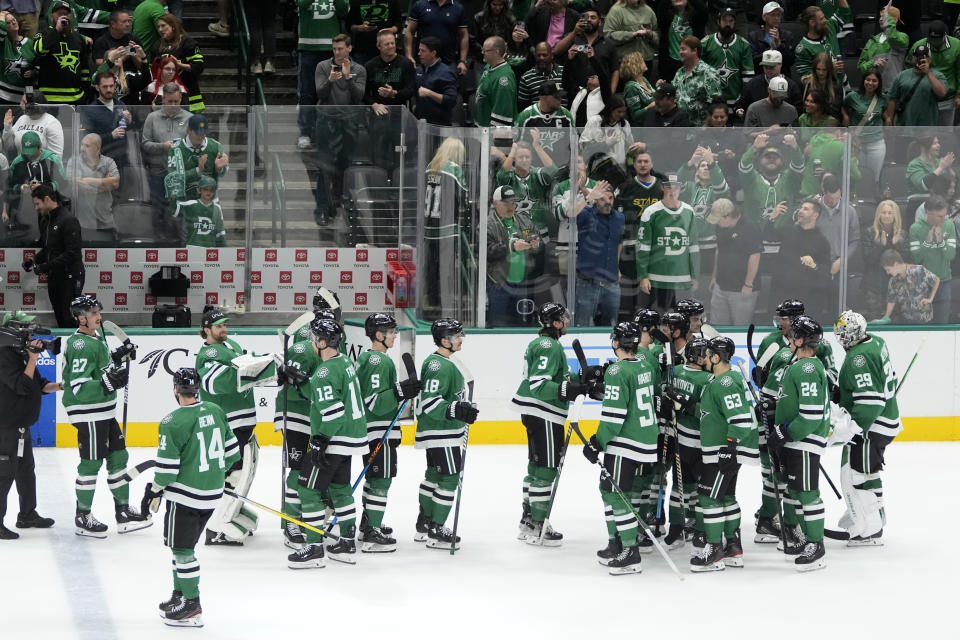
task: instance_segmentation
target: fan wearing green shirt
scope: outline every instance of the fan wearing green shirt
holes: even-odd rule
[[[527,290],[527,275],[532,271],[538,256],[546,246],[540,230],[536,228],[530,217],[516,210],[516,196],[512,187],[503,185],[496,188],[493,194],[493,210],[488,217],[487,244],[487,327],[516,326],[526,319],[520,312],[529,305],[528,317],[534,311],[534,306]]]

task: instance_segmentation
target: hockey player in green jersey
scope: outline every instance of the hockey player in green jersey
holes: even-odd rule
[[[516,116],[517,98],[517,80],[512,68],[505,60],[506,42],[499,36],[491,36],[482,43],[482,54],[485,64],[482,74],[477,84],[475,107],[475,123],[482,127],[511,127]]]
[[[198,187],[200,177],[204,174],[217,181],[227,173],[229,160],[228,155],[222,151],[221,144],[208,135],[209,125],[206,117],[202,115],[192,115],[188,121],[186,136],[174,142],[168,151],[168,172],[164,180],[167,197],[172,200],[195,200],[199,198]]]
[[[223,410],[214,403],[198,401],[200,378],[195,369],[181,368],[172,376],[175,396],[180,406],[161,420],[154,481],[146,486],[141,508],[145,512],[158,510],[161,497],[167,499],[164,519],[164,545],[170,548],[173,555],[173,590],[170,599],[159,605],[161,617],[167,625],[203,627],[202,610],[199,600],[200,567],[196,557],[195,547],[223,492],[226,473],[240,458],[239,445],[228,424]]]
[[[774,317],[774,325],[778,328],[764,337],[757,352],[758,361],[752,376],[759,389],[763,386],[767,372],[767,366],[770,362],[772,357],[778,353],[781,348],[789,346],[788,334],[795,318],[805,314],[804,303],[800,300],[791,298],[783,301],[777,306]],[[836,387],[837,373],[831,345],[822,340],[816,347],[816,356],[824,366],[831,388]]]
[[[360,354],[357,360],[357,374],[365,407],[369,447],[372,454],[395,418],[402,402],[416,398],[420,391],[420,383],[416,379],[399,382],[394,361],[386,353],[395,344],[397,323],[393,316],[385,313],[373,313],[366,318],[364,328],[372,343],[371,349]],[[397,455],[402,433],[397,424],[391,431],[388,439],[373,458],[365,478],[362,497],[363,513],[360,524],[361,551],[371,553],[396,551],[396,540],[382,526],[387,503],[388,491],[397,472]]]
[[[707,369],[714,377],[703,390],[700,402],[700,441],[702,466],[698,483],[699,507],[702,512],[705,541],[694,540],[695,553],[690,562],[692,572],[722,571],[726,566],[743,567],[740,533],[740,508],[735,495],[737,474],[742,463],[756,460],[758,456],[758,441],[757,426],[744,379],[732,371],[730,363],[735,351],[735,343],[728,337],[717,337],[708,341],[705,363]]]
[[[548,302],[539,307],[537,315],[541,328],[537,337],[528,344],[524,356],[524,369],[523,378],[512,400],[514,406],[521,414],[521,421],[527,431],[528,461],[522,489],[523,497],[523,510],[517,538],[533,545],[540,544],[542,531],[557,474],[558,462],[563,455],[564,429],[569,403],[587,392],[588,384],[578,381],[571,381],[566,356],[559,339],[567,333],[570,315],[560,303]],[[547,524],[547,531],[542,534],[543,546],[560,546],[563,536]]]
[[[816,355],[816,348],[824,336],[820,324],[808,316],[802,315],[793,320],[788,339],[796,360],[786,369],[781,382],[775,413],[775,424],[770,427],[767,436],[767,445],[771,455],[781,464],[778,473],[785,475],[788,495],[784,500],[784,553],[793,557],[796,569],[802,572],[824,568],[824,509],[819,490],[819,461],[825,449],[830,426],[829,390],[825,368]],[[799,524],[793,526],[791,510],[795,511]]]
[[[862,546],[881,545],[882,528],[885,524],[880,472],[884,469],[884,449],[903,428],[900,419],[896,393],[898,382],[885,341],[877,335],[866,333],[867,323],[861,314],[851,311],[844,311],[833,326],[835,334],[847,353],[839,375],[839,406],[849,412],[856,425],[856,433],[851,441],[844,445],[841,472],[841,485],[848,511],[839,523],[851,534],[847,546]]]
[[[339,524],[339,540],[328,548],[331,559],[350,564],[356,564],[356,510],[351,487],[351,456],[362,455],[367,445],[367,430],[362,394],[355,369],[350,359],[337,350],[344,334],[341,326],[332,320],[321,318],[311,322],[313,349],[322,362],[307,383],[311,403],[309,453],[302,462],[298,482],[303,522],[319,529],[323,522],[326,508],[333,508]],[[323,534],[307,529],[306,546],[288,556],[288,566],[293,569],[318,568],[324,566]],[[323,496],[329,494],[329,505]]]
[[[129,458],[124,437],[115,417],[117,392],[128,384],[129,371],[114,362],[102,331],[101,303],[91,296],[82,294],[71,302],[70,309],[79,326],[76,333],[68,338],[63,353],[63,404],[69,420],[77,430],[80,462],[77,468],[75,534],[82,536],[106,538],[107,526],[90,514],[99,471],[105,459],[108,473],[108,486],[114,497],[117,528],[121,534],[152,526],[150,514],[140,514],[129,506],[129,486],[121,479]]]
[[[420,514],[417,519],[415,541],[426,542],[428,548],[447,549],[459,544],[459,537],[455,540],[451,531],[444,525],[454,502],[459,476],[462,470],[462,446],[466,431],[466,425],[475,423],[479,410],[470,402],[465,400],[466,384],[463,373],[450,356],[461,350],[464,336],[462,324],[454,318],[440,318],[432,323],[431,334],[437,349],[425,359],[421,369],[422,390],[416,412],[417,420],[415,448],[426,449],[427,468],[419,489]]]
[[[218,183],[208,175],[202,175],[198,182],[199,200],[184,200],[178,201],[172,217],[181,219],[181,237],[187,247],[193,246],[200,247],[221,247],[226,246],[224,220],[222,210],[219,203],[214,201]]]
[[[700,337],[708,339],[716,337],[717,333],[713,327],[704,323],[705,312],[705,308],[703,304],[696,299],[686,298],[677,301],[674,306],[674,310],[684,315],[687,319],[689,323],[688,332],[686,338],[688,342],[692,340],[696,337]]]
[[[658,422],[655,406],[659,380],[655,362],[637,357],[642,331],[632,321],[616,324],[611,335],[611,346],[618,360],[606,367],[603,380],[604,395],[598,432],[583,447],[583,454],[592,463],[597,463],[601,451],[604,455],[603,464],[624,496],[635,491],[635,479],[642,467],[656,463],[657,457]],[[600,488],[608,533],[608,546],[597,553],[600,564],[607,566],[612,575],[639,573],[641,569],[641,557],[638,545],[639,523],[634,511],[608,480],[601,477]]]

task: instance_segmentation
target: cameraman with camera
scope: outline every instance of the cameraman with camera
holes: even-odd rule
[[[924,44],[916,47],[913,53],[913,68],[904,70],[897,75],[888,93],[888,101],[884,114],[884,121],[887,126],[939,126],[939,101],[947,95],[947,80],[941,72],[931,68],[931,56],[929,47]]]
[[[49,14],[49,27],[44,30],[30,43],[21,50],[24,59],[38,69],[31,77],[50,104],[84,104],[86,93],[90,84],[92,63],[92,41],[74,30],[71,21],[73,12],[69,3],[63,0],[56,0],[51,6]]]
[[[44,331],[35,323],[35,317],[18,311],[5,313],[0,330],[0,402],[5,409],[0,414],[0,540],[18,539],[19,535],[3,526],[3,517],[6,512],[8,492],[15,481],[19,498],[20,508],[16,523],[16,528],[49,528],[55,523],[53,519],[41,517],[36,511],[36,483],[30,426],[38,420],[41,407],[41,395],[62,390],[62,385],[45,379],[36,370],[38,358],[45,348],[41,340],[32,338],[32,334]],[[59,350],[59,338],[50,349],[55,353]]]

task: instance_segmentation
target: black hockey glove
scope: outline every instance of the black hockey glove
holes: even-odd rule
[[[737,449],[736,442],[728,441],[726,445],[722,447],[718,450],[718,464],[719,470],[723,473],[731,473],[736,471],[739,466],[737,459]]]
[[[754,409],[756,418],[759,424],[765,426],[769,429],[769,425],[774,423],[776,407],[775,401],[765,398],[760,400]]]
[[[102,386],[108,393],[112,393],[126,386],[128,382],[129,376],[128,372],[126,368],[119,368],[109,367],[103,373],[100,380]]]
[[[310,437],[309,444],[311,461],[315,467],[323,467],[326,463],[326,449],[330,442],[330,438],[323,434],[317,434]]]
[[[402,382],[395,383],[393,390],[398,401],[413,399],[420,393],[422,386],[419,380],[413,379],[409,379]]]
[[[599,455],[601,451],[601,448],[597,439],[596,435],[592,435],[587,443],[583,447],[583,454],[585,458],[593,464],[597,463],[599,459]]]
[[[589,365],[581,370],[580,375],[582,382],[602,381],[604,373],[605,367],[604,365]]]
[[[577,396],[584,395],[589,391],[590,385],[586,383],[567,381],[563,381],[558,388],[558,396],[561,401],[574,401]]]
[[[766,378],[763,368],[755,365],[751,371],[751,377],[754,383],[758,389],[762,388],[765,382]]]
[[[658,396],[654,396],[655,411],[660,423],[663,424],[672,424],[674,417],[674,412],[673,401],[665,395]]]
[[[841,394],[840,387],[832,382],[829,382],[830,398],[831,402],[839,405],[841,398]]]
[[[128,361],[136,358],[136,346],[127,339],[119,347],[111,352],[111,358],[115,366],[119,367],[123,365],[124,361]]]
[[[605,391],[605,384],[601,381],[596,381],[589,383],[587,394],[590,398],[596,401],[602,401],[604,399]]]
[[[22,267],[25,272],[30,272],[34,268],[35,264],[33,259],[28,258],[22,262]]]
[[[767,434],[767,446],[769,451],[773,454],[779,457],[785,445],[790,439],[787,424],[769,426]]]
[[[159,510],[161,500],[164,492],[162,488],[155,488],[152,482],[146,484],[143,497],[141,501],[141,514],[146,514],[150,512],[155,513]]]
[[[280,365],[277,369],[278,382],[282,385],[290,385],[296,387],[300,386],[309,380],[310,376],[309,374],[292,365]]]
[[[459,401],[450,404],[447,411],[447,417],[450,419],[461,421],[467,424],[473,424],[477,419],[479,412],[476,406],[468,402]]]

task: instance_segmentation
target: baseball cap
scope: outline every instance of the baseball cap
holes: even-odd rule
[[[34,131],[26,131],[21,140],[21,148],[23,153],[33,153],[41,148],[41,139],[38,133]]]
[[[782,155],[780,149],[775,146],[766,146],[762,151],[761,155],[774,154],[780,156]]]
[[[722,7],[718,12],[718,20],[726,16],[736,16],[736,12],[733,8],[729,7]]]
[[[201,326],[204,328],[208,328],[212,326],[221,324],[230,321],[230,319],[221,308],[213,307],[204,312]]]
[[[515,193],[511,186],[503,185],[496,188],[493,194],[493,201],[502,201],[511,202],[515,201]]]
[[[665,97],[676,97],[676,90],[674,86],[670,83],[663,83],[655,90],[654,95],[654,99],[661,99]]]
[[[679,177],[677,173],[666,173],[661,180],[662,186],[667,187],[679,187],[681,184]]]
[[[762,53],[760,64],[762,66],[775,66],[782,63],[782,54],[776,50],[767,50]]]
[[[540,96],[553,96],[562,102],[566,102],[567,94],[557,83],[547,81],[541,85],[539,93]]]
[[[73,13],[71,6],[68,2],[61,0],[56,1],[58,2],[54,2],[49,11],[50,15],[59,10],[64,10],[69,13]]]
[[[783,11],[783,9],[779,3],[771,1],[763,5],[762,11],[762,15],[765,15],[774,11]]]
[[[211,176],[207,175],[202,175],[199,179],[198,184],[198,188],[210,188],[208,187],[217,188],[217,182]]]
[[[708,224],[717,224],[721,219],[726,217],[733,213],[735,207],[732,201],[726,198],[719,198],[712,204],[711,209],[705,220]]]
[[[768,84],[768,87],[772,95],[780,97],[786,97],[788,94],[788,81],[782,76],[776,76],[771,78]]]
[[[946,37],[947,29],[945,23],[939,20],[937,20],[930,23],[927,34],[928,40],[941,41]]]
[[[192,115],[188,121],[188,130],[204,135],[209,134],[209,127],[207,118],[202,115]]]

